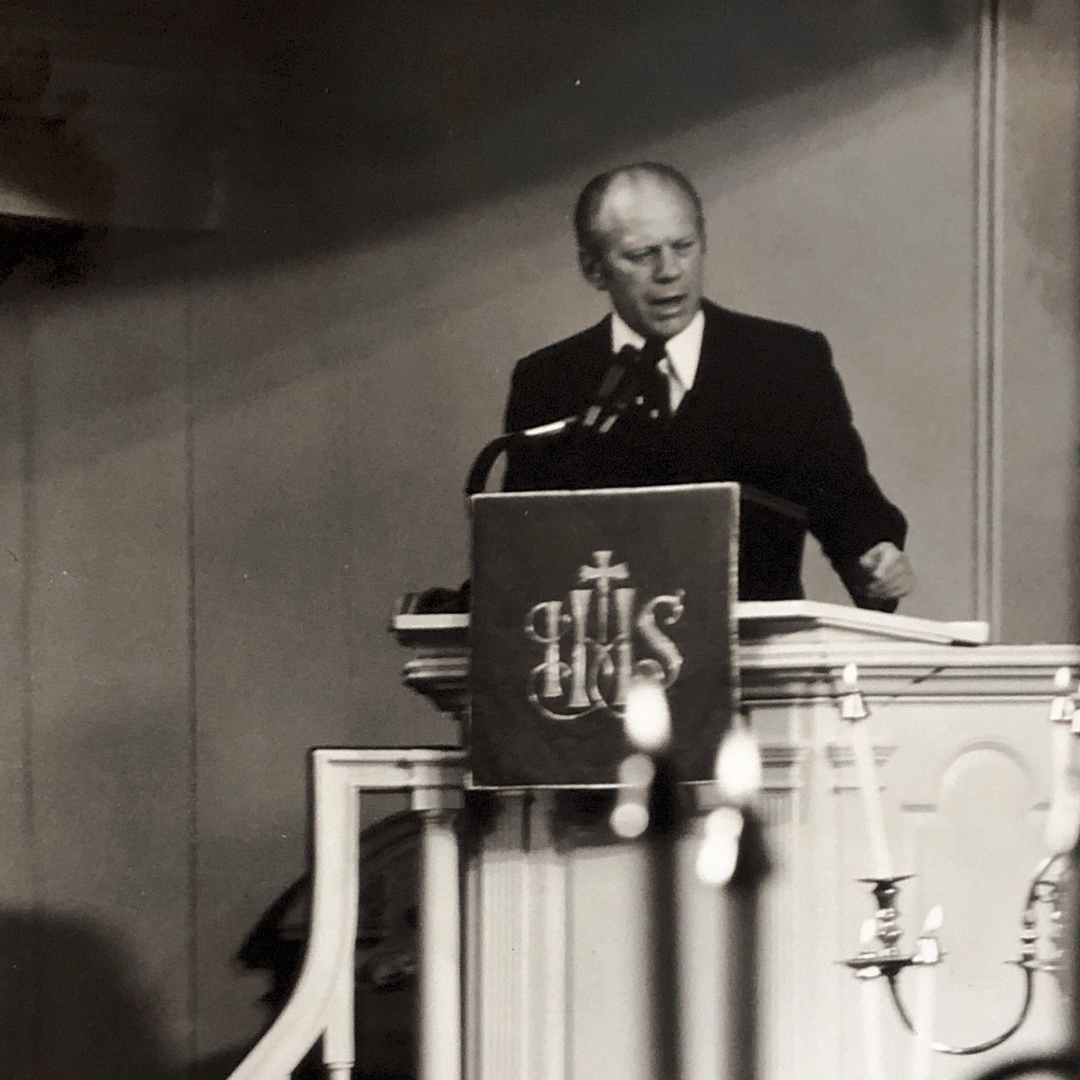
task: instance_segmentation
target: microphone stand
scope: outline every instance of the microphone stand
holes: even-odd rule
[[[537,441],[549,439],[577,429],[581,436],[606,434],[628,406],[634,380],[628,376],[635,370],[631,359],[620,354],[613,361],[606,371],[592,402],[584,412],[520,431],[509,432],[489,442],[479,453],[471,466],[465,486],[466,498],[484,491],[493,464],[503,452]]]
[[[484,491],[492,468],[502,453],[535,442],[576,433],[580,439],[601,438],[609,433],[627,409],[637,389],[637,372],[634,360],[624,357],[621,352],[608,368],[592,402],[584,412],[526,429],[507,433],[497,437],[484,446],[474,460],[467,476],[464,495],[468,498]],[[759,505],[775,513],[805,526],[808,522],[808,511],[804,506],[753,485],[740,482],[740,500]]]

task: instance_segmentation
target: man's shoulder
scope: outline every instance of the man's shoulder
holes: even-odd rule
[[[824,343],[823,333],[796,324],[728,309],[705,299],[702,306],[706,317],[706,330],[770,342],[787,342],[807,346]]]
[[[606,318],[587,329],[530,354],[517,362],[514,369],[504,422],[507,430],[517,430],[552,421],[578,412],[588,403],[610,361],[610,320]]]
[[[780,355],[827,350],[827,342],[822,333],[796,324],[728,309],[708,300],[702,301],[706,322],[704,349],[709,339],[722,341],[726,346],[736,341]],[[514,382],[546,381],[571,372],[579,376],[594,362],[602,367],[610,358],[611,329],[609,316],[592,326],[528,354],[517,362],[514,369]]]
[[[564,368],[578,368],[583,360],[592,357],[605,358],[610,351],[610,318],[606,317],[599,322],[579,332],[533,352],[518,361],[514,370],[515,379],[525,379],[535,376],[545,376],[557,373]]]

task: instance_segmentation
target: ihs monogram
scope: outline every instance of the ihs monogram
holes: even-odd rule
[[[675,644],[659,627],[676,624],[684,612],[684,590],[654,597],[637,610],[637,589],[630,584],[630,568],[626,562],[612,564],[612,551],[595,551],[591,563],[578,568],[578,587],[571,589],[566,600],[551,600],[536,604],[526,616],[524,630],[531,640],[544,647],[544,660],[531,671],[528,692],[529,701],[543,716],[555,720],[571,720],[596,711],[620,714],[633,674],[659,679],[666,688],[676,681],[684,659]],[[652,655],[635,660],[635,631]],[[569,637],[569,662],[563,659],[563,639]]]

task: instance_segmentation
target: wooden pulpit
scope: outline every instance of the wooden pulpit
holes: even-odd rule
[[[474,613],[424,614],[405,603],[391,628],[413,655],[404,665],[403,683],[461,721],[463,749],[314,751],[314,896],[307,956],[296,991],[273,1027],[233,1076],[238,1080],[282,1080],[320,1037],[331,1076],[350,1077],[356,1054],[354,1015],[354,947],[364,865],[357,869],[361,791],[406,791],[419,821],[418,1059],[420,1080],[653,1080],[643,849],[614,835],[608,822],[623,737],[626,679],[651,672],[671,701],[674,761],[702,812],[714,797],[711,764],[719,737],[738,712],[756,736],[765,768],[759,805],[773,869],[760,897],[760,944],[754,977],[732,956],[731,897],[695,874],[703,820],[692,816],[678,847],[676,922],[681,1080],[738,1080],[728,1020],[757,984],[757,1075],[772,1080],[860,1080],[911,1076],[912,1039],[882,980],[859,980],[844,962],[867,948],[859,932],[876,908],[865,879],[881,869],[864,804],[869,766],[896,873],[914,875],[899,884],[900,951],[910,952],[929,908],[943,907],[933,1036],[944,1050],[978,1046],[1010,1027],[1023,1006],[1027,974],[1016,964],[1024,938],[1055,942],[1054,911],[1028,904],[1034,870],[1044,860],[1050,792],[1076,786],[1068,731],[1080,651],[1075,645],[988,645],[985,624],[939,622],[805,601],[735,603],[737,499],[731,485],[704,485],[698,490],[487,496],[475,500]],[[1015,1035],[975,1058],[938,1053],[930,1075],[938,1080],[969,1075],[996,1059],[1062,1044],[1067,1024],[1059,979],[1029,963],[1034,994]],[[911,1015],[914,986],[906,969],[898,977],[899,1004]],[[394,971],[409,971],[408,948],[396,937]],[[853,719],[870,742],[857,755]],[[878,1017],[880,1035],[866,1039],[871,1015]]]
[[[931,905],[944,907],[934,1038],[945,1044],[977,1044],[1008,1026],[1022,999],[1023,981],[1016,967],[1026,889],[1046,849],[1043,837],[1051,785],[1049,712],[1057,670],[1080,666],[1080,650],[1071,645],[1008,646],[988,644],[985,624],[938,622],[806,601],[737,603],[731,684],[762,748],[765,780],[762,806],[774,868],[761,901],[759,1074],[772,1080],[827,1077],[862,1080],[869,1074],[863,1030],[868,993],[841,961],[858,953],[860,924],[876,910],[863,878],[874,873],[853,760],[850,724],[841,716],[845,669],[856,664],[897,872],[915,875],[901,885],[900,920],[909,949]],[[645,1080],[651,1076],[644,951],[646,932],[639,849],[609,834],[601,777],[579,777],[569,791],[546,773],[529,783],[484,773],[489,800],[484,827],[469,839],[464,866],[464,1073],[471,1080],[520,1077],[524,1080]],[[679,925],[684,1076],[693,1080],[732,1076],[723,1023],[741,983],[725,955],[727,901],[723,892],[698,882],[693,869],[702,829],[695,824],[680,846]],[[468,616],[408,614],[395,618],[394,631],[418,654],[405,665],[404,682],[470,724]],[[1062,1042],[1065,1030],[1059,982],[1040,973],[1027,1021],[1010,1041],[976,1059],[938,1054],[933,1077],[966,1076],[993,1059]],[[573,647],[574,623],[570,602],[549,583],[544,597],[520,594],[513,629],[536,651],[518,681],[528,723],[528,673],[544,678],[545,616],[566,617],[560,646]],[[908,1076],[911,1041],[881,980],[874,988],[887,1076]],[[615,552],[604,565],[624,562],[617,542],[590,539],[579,550],[559,552],[580,576],[594,551]],[[552,700],[565,704],[574,673],[569,655],[553,653]],[[499,718],[489,699],[482,705],[486,740]],[[477,620],[489,610],[482,569]],[[913,984],[898,980],[910,1012]],[[559,611],[535,607],[546,598],[561,601]],[[493,536],[492,558],[508,558]],[[707,730],[713,748],[723,720]]]

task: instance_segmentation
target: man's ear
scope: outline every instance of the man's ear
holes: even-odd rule
[[[578,255],[579,266],[584,277],[593,287],[600,291],[607,291],[607,281],[604,271],[602,259],[584,248],[578,248]]]

